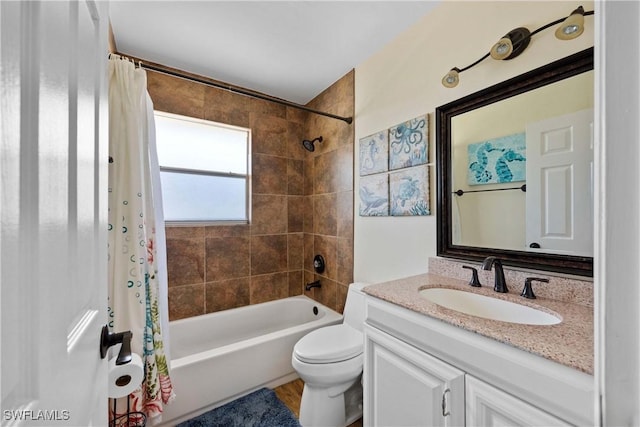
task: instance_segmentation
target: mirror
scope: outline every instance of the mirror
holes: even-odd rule
[[[436,150],[438,211],[437,222],[437,256],[479,261],[488,256],[500,257],[505,265],[588,276],[593,275],[593,52],[590,48],[439,107],[436,111]]]

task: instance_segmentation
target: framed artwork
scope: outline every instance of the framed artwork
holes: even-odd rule
[[[359,142],[359,168],[360,176],[368,175],[388,171],[388,158],[389,146],[388,131],[384,130],[363,138]]]
[[[389,174],[390,200],[390,211],[392,216],[423,216],[430,215],[429,179],[428,166],[424,165],[407,169]]]
[[[517,182],[526,180],[526,142],[525,133],[519,133],[471,144],[467,146],[468,157],[467,180],[469,185],[476,185]]]
[[[428,163],[428,115],[424,115],[389,128],[389,169],[394,170]]]
[[[360,216],[389,216],[389,174],[381,174],[366,176],[360,178],[359,189],[360,204],[359,211]]]

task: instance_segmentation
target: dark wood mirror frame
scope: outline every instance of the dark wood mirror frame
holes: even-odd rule
[[[450,129],[452,117],[499,101],[588,71],[593,69],[593,55],[594,51],[592,47],[464,97],[436,108],[437,229],[437,256],[474,261],[481,261],[488,256],[498,256],[505,265],[539,270],[559,272],[584,276],[593,276],[593,257],[563,255],[523,251],[454,245],[452,239],[451,205],[453,196],[451,182],[451,136]]]

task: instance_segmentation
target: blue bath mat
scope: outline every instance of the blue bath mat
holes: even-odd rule
[[[278,399],[274,391],[267,388],[263,388],[254,392],[180,424],[176,427],[297,427],[301,427],[297,419],[284,403]]]

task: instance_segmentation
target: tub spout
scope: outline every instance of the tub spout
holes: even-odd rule
[[[321,286],[320,280],[316,280],[316,281],[309,283],[308,282],[305,286],[305,290],[307,291],[309,291],[313,288],[320,288]]]

